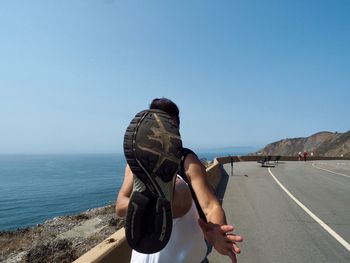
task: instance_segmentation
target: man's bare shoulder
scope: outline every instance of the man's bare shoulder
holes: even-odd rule
[[[191,153],[190,153],[186,155],[185,162],[185,166],[187,162],[187,164],[190,164],[192,163],[201,164],[200,160],[198,158],[195,154]]]
[[[192,154],[188,154],[186,157],[184,164],[184,167],[186,175],[189,178],[190,182],[193,182],[193,179],[197,178],[201,178],[205,177],[206,173],[205,167],[204,166],[200,160],[198,159],[196,155]]]

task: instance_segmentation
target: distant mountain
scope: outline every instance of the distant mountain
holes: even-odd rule
[[[300,152],[306,151],[310,153],[313,152],[314,156],[340,157],[341,156],[346,157],[350,157],[350,130],[344,133],[335,132],[335,133],[326,131],[317,133],[308,137],[294,138],[289,138],[274,142],[269,144],[255,154],[268,155],[296,156]]]

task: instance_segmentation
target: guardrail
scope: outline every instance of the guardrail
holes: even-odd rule
[[[74,261],[74,263],[106,263],[113,262],[124,263],[130,262],[131,254],[131,250],[126,241],[124,228],[121,228],[115,233],[96,246]]]

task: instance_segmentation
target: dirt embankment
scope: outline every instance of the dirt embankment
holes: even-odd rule
[[[71,262],[108,237],[124,225],[123,219],[117,218],[115,214],[114,205],[92,209],[77,215],[58,217],[31,228],[27,228],[6,232],[0,232],[0,262],[12,263],[19,262],[28,262],[35,263],[50,262],[54,263]]]

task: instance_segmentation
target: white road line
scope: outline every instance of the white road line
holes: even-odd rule
[[[337,163],[337,165],[346,165],[346,163]]]
[[[276,177],[272,173],[270,168],[268,168],[268,170],[273,179],[277,182],[277,183],[287,194],[293,201],[297,204],[312,218],[319,224],[334,238],[350,252],[350,244],[339,235],[312,212],[295,197],[289,192],[289,190],[284,187]]]
[[[317,169],[323,170],[331,173],[339,175],[350,178],[350,176],[348,175],[347,175],[340,173],[332,171],[327,169],[321,168],[316,166],[315,163],[312,163],[312,166]]]

